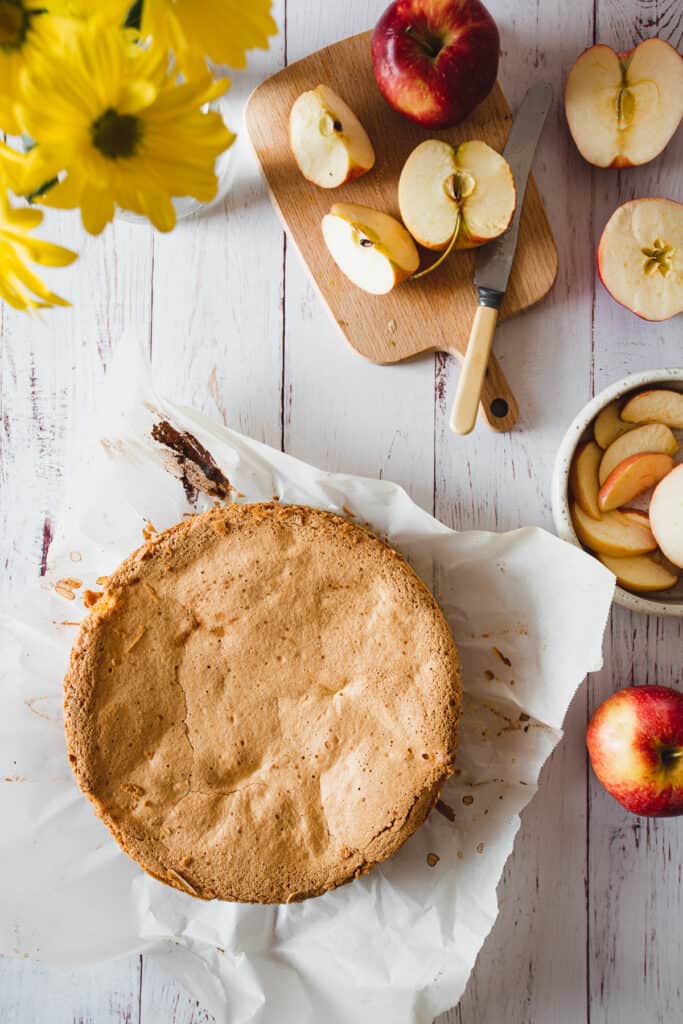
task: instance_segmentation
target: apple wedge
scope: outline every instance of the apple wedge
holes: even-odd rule
[[[302,93],[295,101],[290,111],[289,128],[290,145],[297,163],[305,178],[322,188],[335,188],[361,175],[373,167],[375,158],[373,146],[363,126],[348,105],[326,85],[318,85],[315,89]]]
[[[663,553],[669,561],[679,568],[683,568],[683,464],[680,464],[659,483],[652,497],[649,510],[652,530]]]
[[[603,450],[608,448],[611,443],[624,433],[634,429],[634,424],[624,422],[620,416],[621,399],[611,403],[602,410],[597,417],[594,424],[594,436],[597,443]]]
[[[683,429],[683,393],[664,389],[655,389],[640,392],[631,398],[625,405],[621,413],[621,418],[629,423],[639,424],[648,423],[662,423],[673,429]]]
[[[625,557],[647,553],[656,550],[657,543],[650,529],[644,522],[641,524],[617,511],[605,512],[600,520],[594,519],[586,514],[575,501],[571,507],[571,515],[575,531],[580,541],[584,546],[597,553],[618,557]]]
[[[599,558],[608,569],[615,574],[619,585],[631,590],[643,592],[668,590],[677,584],[679,577],[650,556],[644,555],[620,558],[600,554]]]
[[[588,442],[581,446],[574,455],[570,469],[569,484],[572,495],[585,513],[595,519],[601,519],[601,513],[598,503],[599,484],[598,479],[598,469],[602,456],[602,451],[595,442]]]
[[[344,274],[357,286],[372,294],[384,294],[416,271],[419,265],[419,255],[413,240],[402,224],[396,219],[380,211],[354,204],[341,203],[334,205],[322,221],[322,229],[325,242],[332,257]]]
[[[683,204],[664,198],[643,198],[626,202],[614,212],[605,226],[598,246],[597,261],[599,275],[606,289],[616,301],[643,319],[655,322],[667,320],[683,311]]]
[[[603,456],[599,468],[599,480],[601,488],[616,467],[627,459],[635,455],[643,453],[658,453],[673,455],[678,449],[678,444],[670,428],[662,424],[657,423],[640,426],[619,437],[608,447]]]
[[[565,92],[565,111],[570,131],[580,153],[589,162],[599,167],[624,167],[643,164],[653,159],[664,149],[676,130],[683,115],[683,60],[676,50],[664,40],[653,38],[641,43],[633,50],[618,54],[608,46],[598,45],[589,48],[577,59],[568,76]]]
[[[442,140],[427,140],[416,147],[409,156],[400,175],[398,193],[401,216],[408,230],[419,243],[429,249],[443,251],[455,239],[454,248],[461,249],[476,247],[501,235],[510,225],[516,207],[516,193],[513,175],[507,161],[493,149],[481,141],[462,142],[457,148]]]
[[[628,457],[615,467],[606,479],[599,491],[597,502],[600,512],[610,511],[621,507],[640,494],[659,483],[673,469],[673,458],[668,454],[647,452]]]

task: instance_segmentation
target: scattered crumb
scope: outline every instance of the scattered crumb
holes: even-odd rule
[[[109,577],[105,575],[106,576],[101,576],[97,577],[96,582],[97,586],[107,586],[109,581]]]
[[[82,554],[77,551],[71,551],[70,554],[70,560],[75,563],[82,561]]]
[[[434,867],[439,863],[440,857],[432,852],[427,854],[427,863],[430,867]]]
[[[72,601],[75,599],[75,595],[73,591],[59,582],[55,586],[55,591],[61,596],[68,600]]]
[[[278,502],[280,501],[280,497],[279,495],[273,494],[271,500],[274,502]]]
[[[92,608],[102,596],[102,592],[85,589],[83,596],[83,601],[86,608]]]
[[[147,520],[145,525],[142,530],[142,534],[145,540],[150,540],[153,535],[157,533],[156,528],[151,521]]]
[[[68,577],[58,581],[59,584],[71,589],[79,589],[82,585],[81,579]]]
[[[456,818],[455,810],[440,799],[436,801],[435,809],[450,821],[454,822]]]
[[[462,799],[462,803],[467,806],[472,805],[474,801],[474,797],[471,795],[465,795]]]
[[[65,626],[80,626],[81,623],[79,621],[69,620],[63,620],[58,624]]]
[[[464,858],[464,854],[462,850],[458,850],[457,853],[457,858],[461,860]]]
[[[476,847],[476,851],[478,854],[482,854],[484,850],[485,846],[484,842],[480,842]]]
[[[497,657],[508,667],[511,667],[512,664],[509,658],[508,658],[502,653],[498,647],[494,646],[493,645],[492,650]]]
[[[530,717],[528,714],[524,713],[520,713],[519,717],[519,721],[522,722],[526,722],[530,721]]]
[[[486,670],[485,672],[485,676],[487,680],[491,681],[496,679],[496,677],[494,673],[490,670]]]

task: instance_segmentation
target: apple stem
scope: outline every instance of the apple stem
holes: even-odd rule
[[[455,246],[459,233],[461,222],[461,214],[459,210],[457,212],[455,226],[453,233],[446,248],[437,260],[422,270],[412,275],[412,280],[417,280],[429,274],[444,262],[453,250]]]
[[[439,54],[442,48],[442,40],[436,36],[428,33],[423,35],[416,30],[413,25],[409,25],[405,30],[406,34],[412,38],[431,58],[436,58]]]

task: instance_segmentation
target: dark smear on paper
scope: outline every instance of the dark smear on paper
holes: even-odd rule
[[[440,799],[437,801],[435,806],[437,811],[450,821],[454,822],[457,817],[453,808]]]
[[[200,491],[210,496],[221,498],[229,498],[232,487],[229,481],[217,464],[211,454],[191,433],[179,431],[164,419],[152,427],[152,437],[169,451],[174,463],[174,473],[181,482],[187,498],[191,504],[195,504]]]

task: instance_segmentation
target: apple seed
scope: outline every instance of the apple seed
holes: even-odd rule
[[[662,276],[667,277],[671,270],[674,251],[673,246],[664,242],[659,239],[655,239],[652,248],[642,248],[641,251],[647,258],[644,264],[644,270],[646,274],[650,275],[658,271]]]

